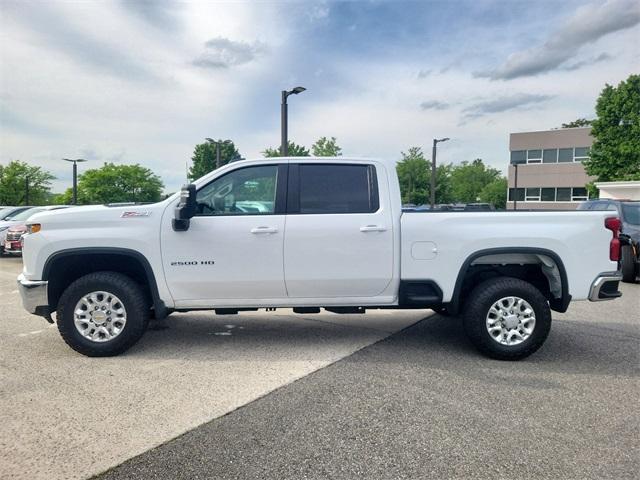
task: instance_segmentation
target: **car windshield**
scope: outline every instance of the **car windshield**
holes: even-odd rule
[[[624,222],[635,225],[640,225],[640,203],[622,203],[622,215]]]
[[[0,219],[5,220],[10,220],[14,217],[26,209],[17,209],[7,208],[0,211]]]
[[[15,221],[22,221],[26,220],[31,216],[37,213],[39,213],[45,210],[44,208],[33,208],[26,210],[10,218],[10,220]]]

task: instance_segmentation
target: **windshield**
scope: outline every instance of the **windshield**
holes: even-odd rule
[[[0,219],[5,220],[10,220],[15,216],[26,209],[22,208],[17,209],[9,207],[10,208],[5,208],[0,211]]]
[[[26,220],[31,216],[37,213],[39,213],[45,210],[44,208],[39,208],[35,207],[37,208],[32,208],[24,211],[10,218],[10,220],[15,221],[22,221]]]
[[[640,203],[622,203],[622,215],[624,222],[634,225],[640,225]]]

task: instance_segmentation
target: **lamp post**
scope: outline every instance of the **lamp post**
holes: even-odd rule
[[[215,144],[216,146],[216,169],[221,167],[221,144],[225,144],[229,143],[229,140],[223,140],[225,141],[220,140],[216,141],[211,138],[207,137],[204,139],[210,144]]]
[[[518,163],[515,163],[514,166],[515,171],[514,188],[514,211],[517,210],[517,201],[518,193],[517,195],[518,175]]]
[[[288,116],[287,99],[290,95],[294,94],[296,95],[305,91],[306,90],[304,87],[298,86],[289,91],[283,90],[281,93],[282,97],[281,110],[281,156],[285,157],[288,156]]]
[[[436,178],[436,161],[437,143],[444,142],[450,140],[450,138],[446,137],[441,139],[433,139],[432,156],[431,175],[430,190],[430,198],[431,210],[434,210],[435,206],[435,200]]]
[[[211,144],[215,144],[216,148],[216,169],[220,167],[221,165],[221,156],[220,145],[220,141],[215,141],[211,138],[207,137],[204,139]]]
[[[77,204],[77,163],[80,162],[85,162],[88,160],[82,159],[73,159],[63,158],[64,161],[72,162],[73,164],[73,191],[72,204],[75,205]]]

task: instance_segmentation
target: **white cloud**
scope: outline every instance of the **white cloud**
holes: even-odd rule
[[[496,114],[512,110],[520,109],[524,107],[535,106],[539,108],[541,103],[553,98],[549,95],[521,93],[516,94],[508,95],[481,101],[471,104],[463,109],[464,117],[468,119],[477,118],[485,115]]]
[[[595,42],[605,35],[630,28],[640,23],[640,4],[634,0],[610,0],[601,5],[592,4],[578,9],[573,16],[561,23],[560,27],[550,35],[543,44],[510,55],[506,62],[496,69],[478,73],[477,76],[484,76],[494,79],[510,80],[516,78],[541,74],[554,70],[573,57],[584,47]]]
[[[206,68],[227,68],[248,63],[252,61],[261,55],[266,51],[266,46],[258,42],[251,43],[240,42],[221,37],[209,39],[205,44],[205,51],[192,62],[195,66]]]

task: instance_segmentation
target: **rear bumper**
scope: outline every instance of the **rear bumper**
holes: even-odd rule
[[[598,275],[591,285],[590,291],[588,299],[591,301],[600,301],[611,300],[622,296],[622,294],[618,289],[619,282],[622,280],[622,276],[620,272],[605,272]]]
[[[27,280],[23,274],[19,274],[17,281],[19,291],[21,295],[24,308],[30,313],[42,316],[47,316],[49,313],[48,294],[48,281],[35,281]]]

